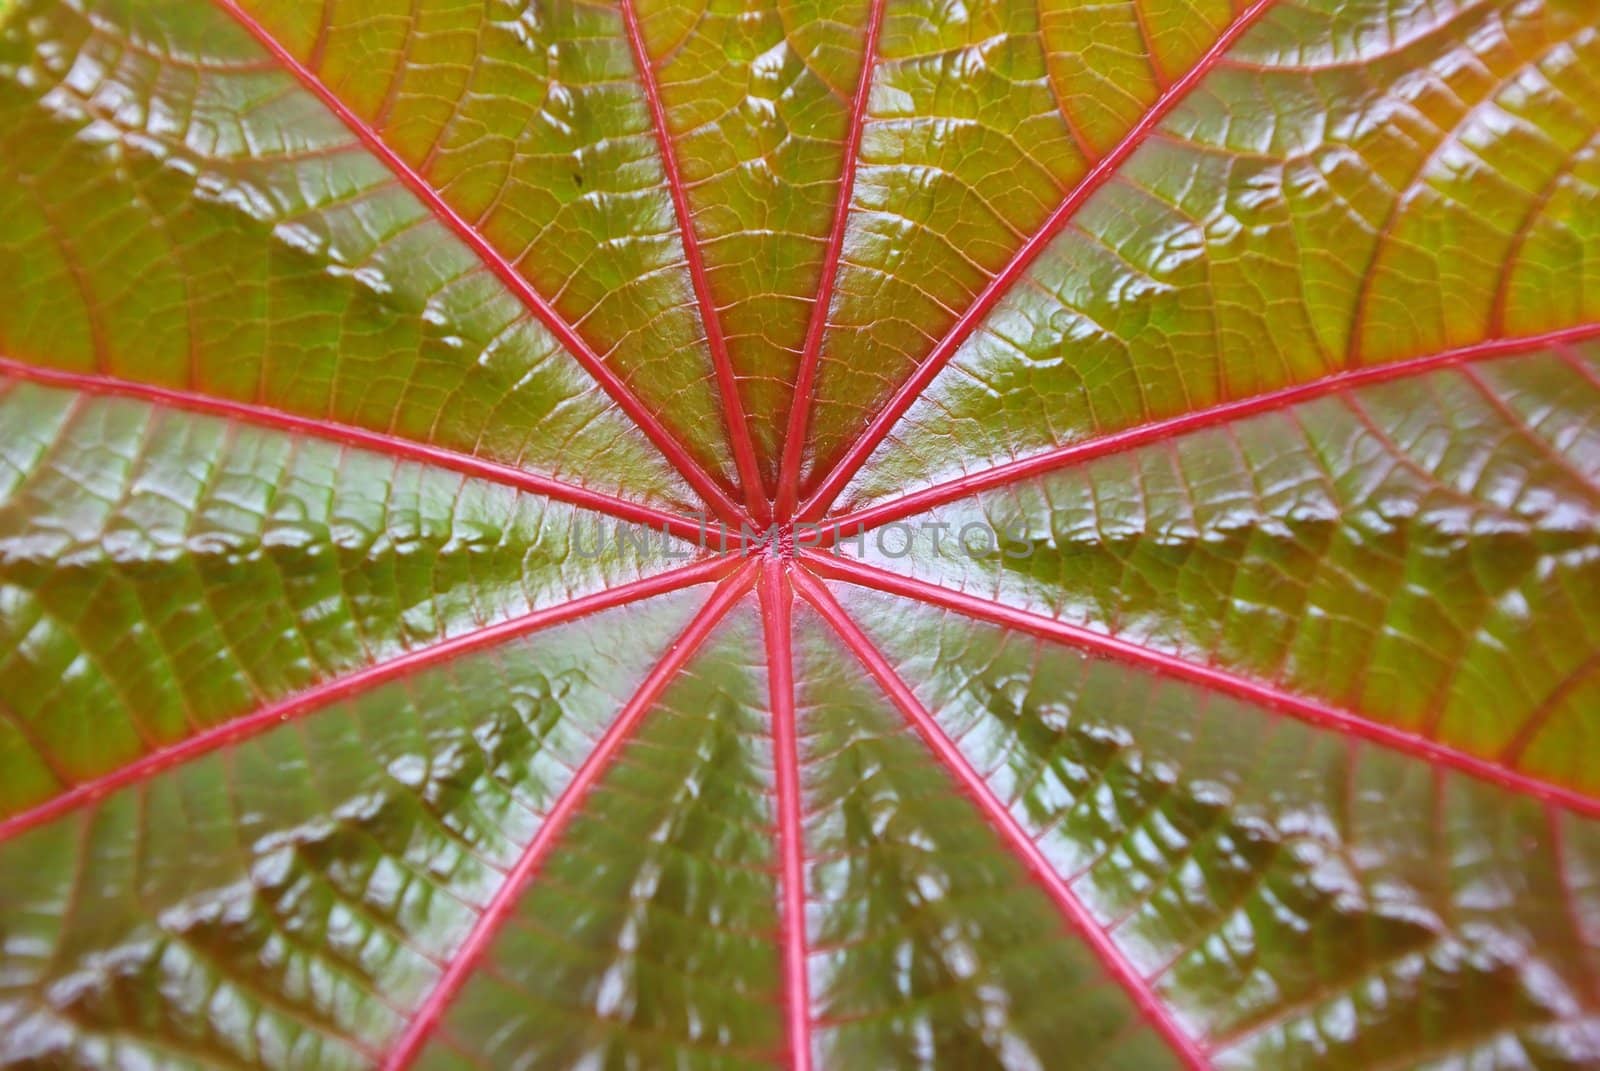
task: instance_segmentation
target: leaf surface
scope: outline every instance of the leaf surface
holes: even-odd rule
[[[1587,0],[694,0],[0,0],[0,551],[0,1067],[208,1069],[676,1067],[1576,1071],[1600,1062],[1600,353],[1600,12]]]
[[[1465,1062],[1519,1049],[1532,1065],[1581,1066],[1600,1054],[1600,1022],[1587,998],[1599,960],[1585,932],[1589,882],[1581,842],[1593,843],[1593,824],[1428,763],[1321,729],[1281,721],[1272,712],[1063,647],[880,594],[844,591],[840,595],[905,679],[925,682],[917,692],[965,755],[1146,977],[1206,1042],[1217,1067],[1424,1065],[1441,1050]],[[1530,860],[1521,855],[1528,842],[1563,847]]]
[[[1589,761],[1600,678],[1600,465],[1593,415],[1600,402],[1600,350],[1591,345],[1562,352],[1538,352],[1371,385],[1146,444],[975,494],[859,536],[863,562],[1130,642],[1148,651],[1234,671],[1550,780],[1593,792],[1600,774]]]
[[[136,1062],[192,1066],[359,1067],[371,1063],[427,993],[612,716],[670,642],[697,602],[681,593],[423,670],[137,784],[6,842],[1,913],[8,951],[0,1051],[8,1065],[112,1065]]]
[[[454,1003],[418,1066],[448,1068],[465,1060],[502,1067],[528,1058],[555,1067],[625,1061],[647,1066],[759,1067],[781,1042],[781,976],[778,969],[776,880],[771,837],[773,794],[761,628],[753,595],[748,595],[674,678],[584,803],[536,882],[518,902],[484,957],[484,965]]]
[[[1056,906],[1007,851],[919,740],[903,732],[900,713],[813,610],[797,621],[799,703],[807,825],[809,903],[813,1016],[825,1024],[815,1032],[812,1051],[819,1066],[868,1068],[916,1063],[977,1067],[1048,1061],[1053,1053],[1076,1052],[1094,1066],[1131,1069],[1178,1066],[1150,1031],[1138,1028],[1133,1006],[1065,927]],[[1049,990],[1048,1002],[1029,998],[1035,987]]]

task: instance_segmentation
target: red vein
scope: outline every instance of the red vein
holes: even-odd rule
[[[1115,453],[1122,452],[1220,424],[1286,408],[1327,395],[1385,381],[1409,377],[1444,368],[1522,354],[1532,350],[1600,338],[1600,322],[1525,337],[1489,340],[1449,351],[1331,375],[1281,389],[1062,446],[935,485],[828,521],[821,546],[848,532],[852,533],[919,513],[966,496]]]
[[[1552,718],[1581,687],[1600,670],[1600,651],[1596,651],[1568,673],[1544,698],[1501,752],[1499,760],[1510,765],[1519,763],[1527,749],[1544,730]]]
[[[298,432],[405,460],[423,463],[561,501],[668,532],[685,539],[703,543],[708,534],[708,524],[670,512],[556,480],[506,464],[423,443],[328,420],[300,416],[263,406],[101,375],[49,369],[0,356],[0,374],[51,386],[100,395],[125,397],[223,419],[245,422],[279,432]]]
[[[1551,784],[1420,735],[1378,722],[1265,682],[1254,680],[1215,666],[1195,662],[1096,631],[835,556],[808,552],[804,556],[818,574],[915,600],[1128,663],[1263,706],[1322,728],[1334,730],[1456,771],[1510,791],[1540,799],[1587,816],[1600,817],[1600,797]]]
[[[1137,30],[1146,51],[1146,57],[1154,80],[1159,89],[1164,90],[1170,86],[1171,81],[1164,68],[1156,49],[1156,43],[1145,13],[1139,0],[1130,0]]]
[[[739,598],[748,592],[760,562],[753,559],[725,579],[698,611],[666,654],[661,658],[556,799],[540,827],[506,877],[385,1060],[384,1071],[402,1071],[419,1055],[449,1004],[458,993],[524,889],[586,797],[662,692]]]
[[[325,682],[150,753],[106,775],[80,783],[64,793],[0,822],[0,843],[165,770],[241,742],[291,720],[419,670],[542,629],[560,625],[588,615],[719,578],[735,567],[737,559],[724,556],[591,594],[402,653],[389,660]]]
[[[851,107],[851,113],[845,141],[837,197],[818,288],[808,324],[790,410],[780,468],[775,510],[779,520],[791,519],[798,499],[801,461],[805,443],[820,352],[843,249],[868,98],[876,63],[877,43],[887,0],[873,0],[863,50],[862,65]]]
[[[1140,975],[1005,805],[876,648],[822,584],[801,571],[794,572],[794,584],[802,596],[828,621],[840,638],[870,672],[939,759],[945,765],[1063,913],[1068,922],[1127,993],[1142,1018],[1165,1039],[1186,1066],[1197,1071],[1208,1071],[1210,1066],[1197,1041],[1181,1030],[1145,978]]]
[[[1275,0],[1257,0],[1233,21],[1187,73],[1164,90],[1151,107],[1110,152],[1101,157],[1034,234],[990,281],[981,293],[839,459],[798,512],[799,519],[810,520],[822,515],[899,420],[1018,278],[1066,226],[1081,206],[1108,180],[1267,9]]]
[[[1597,389],[1600,389],[1600,373],[1585,360],[1583,356],[1577,353],[1566,344],[1554,346],[1557,356],[1568,368]]]
[[[231,16],[286,70],[321,101],[443,224],[453,231],[524,304],[654,444],[722,520],[738,523],[741,510],[718,484],[571,325],[567,324],[530,282],[397,153],[327,86],[271,35],[262,24],[241,8],[237,0],[212,0],[220,8]]]
[[[663,99],[641,29],[634,0],[623,0],[620,6],[642,87],[652,118],[662,162],[678,222],[687,263],[711,355],[723,407],[728,436],[748,510],[757,523],[766,524],[770,515],[753,443],[720,320],[713,302],[704,260],[670,132]]]
[[[797,719],[792,654],[792,595],[785,565],[769,559],[762,574],[761,597],[772,709],[779,845],[782,868],[782,930],[787,1029],[793,1071],[810,1071],[811,1065],[803,829]]]
[[[1598,134],[1569,153],[1560,166],[1547,180],[1530,204],[1513,237],[1512,242],[1504,257],[1502,267],[1491,302],[1490,329],[1497,334],[1503,333],[1511,292],[1511,286],[1523,253],[1535,227],[1539,223],[1562,184],[1573,177],[1579,164],[1584,160],[1590,147],[1595,146],[1600,139]]]
[[[1495,98],[1484,96],[1467,106],[1462,117],[1449,129],[1435,127],[1441,136],[1398,189],[1387,209],[1383,221],[1373,234],[1370,250],[1364,261],[1345,348],[1345,364],[1356,367],[1367,353],[1366,327],[1370,303],[1385,292],[1375,289],[1377,270],[1395,238],[1396,230],[1413,206],[1411,194],[1446,152],[1459,144],[1473,117],[1482,107],[1496,107]],[[1491,327],[1498,327],[1491,313]]]

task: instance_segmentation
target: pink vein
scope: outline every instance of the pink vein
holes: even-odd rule
[[[464,984],[523,891],[593,787],[670,682],[739,598],[748,592],[761,562],[752,559],[723,581],[697,613],[664,657],[657,663],[564,788],[538,830],[508,874],[383,1063],[384,1071],[402,1071],[419,1055],[445,1011]]]
[[[442,223],[452,230],[525,305],[661,451],[721,519],[736,523],[742,518],[740,508],[620,378],[499,251],[445,201],[437,191],[350,108],[234,0],[212,0],[238,22],[283,67],[322,102]]]
[[[1421,736],[1221,668],[1195,662],[1096,631],[835,556],[808,552],[805,559],[818,574],[937,606],[1045,639],[1130,663],[1283,713],[1321,728],[1330,729],[1446,767],[1507,790],[1537,798],[1587,816],[1600,817],[1600,798],[1557,786]]]
[[[844,533],[862,530],[912,515],[973,494],[1111,454],[1122,452],[1213,426],[1288,407],[1334,393],[1459,365],[1522,354],[1536,349],[1582,342],[1600,337],[1600,322],[1563,329],[1535,336],[1489,340],[1453,350],[1332,375],[1251,397],[1085,440],[1069,443],[1034,455],[951,480],[830,520],[823,542],[830,542]]]
[[[823,265],[804,341],[787,427],[777,490],[776,515],[786,521],[793,515],[799,492],[799,477],[823,335],[826,328],[832,296],[841,261],[867,104],[876,62],[877,44],[887,0],[873,0],[863,50],[862,66],[851,108],[834,213]]]
[[[605,590],[399,654],[391,659],[325,682],[150,753],[106,775],[79,784],[41,804],[0,822],[0,843],[165,770],[241,742],[291,720],[419,670],[545,628],[556,626],[597,612],[719,578],[735,567],[736,558],[717,558]]]
[[[763,525],[771,518],[745,412],[743,407],[721,323],[712,299],[704,260],[670,132],[663,99],[641,29],[634,0],[622,0],[621,8],[629,41],[652,118],[662,162],[681,233],[683,245],[717,379],[729,440],[750,515]]]
[[[1108,971],[1128,994],[1141,1016],[1168,1042],[1186,1066],[1197,1071],[1207,1071],[1210,1065],[1197,1043],[1178,1026],[1146,980],[1136,970],[1011,813],[875,647],[821,583],[797,570],[794,585],[828,622],[889,695],[931,749],[988,818]]]
[[[799,511],[799,518],[809,520],[822,515],[901,417],[1019,277],[1066,226],[1081,207],[1107,181],[1270,6],[1275,0],[1257,0],[1234,20],[1188,72],[1162,92],[1152,106],[1109,153],[1101,158],[1032,236],[990,282],[913,373],[898,389],[825,477]]]
[[[787,1027],[793,1071],[811,1071],[806,918],[798,740],[791,639],[792,597],[785,564],[768,559],[762,576],[761,595],[772,707],[779,843],[782,867],[782,928]]]
[[[1519,763],[1528,748],[1548,726],[1551,719],[1582,686],[1600,670],[1600,651],[1596,651],[1568,673],[1540,703],[1500,754],[1501,761],[1508,764]]]
[[[1153,78],[1160,89],[1165,90],[1170,84],[1170,78],[1166,73],[1156,49],[1156,43],[1146,15],[1139,0],[1129,0],[1133,12],[1137,29],[1146,53]]]
[[[605,513],[699,542],[707,536],[708,525],[700,521],[570,484],[501,463],[383,433],[321,419],[305,417],[258,405],[95,374],[55,370],[0,357],[0,373],[46,385],[95,394],[126,397],[214,417],[246,422],[276,431],[297,432],[414,462],[423,463]]]

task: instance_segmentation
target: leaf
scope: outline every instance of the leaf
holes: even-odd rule
[[[0,0],[0,519],[0,1066],[11,1068],[887,1067],[1201,1069],[1597,1068],[1600,1062],[1600,380],[1600,13],[1586,0],[1014,0],[701,3],[207,0]]]

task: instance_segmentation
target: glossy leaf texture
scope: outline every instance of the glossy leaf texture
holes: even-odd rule
[[[1079,1068],[1112,1071],[1588,1071],[1600,1060],[1600,6],[1567,0],[0,0],[0,700],[0,1068],[47,1069]]]

